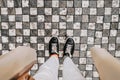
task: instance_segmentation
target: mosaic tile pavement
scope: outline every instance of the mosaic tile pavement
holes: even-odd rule
[[[34,75],[40,65],[46,61],[49,57],[48,48],[48,43],[50,39],[52,36],[56,36],[59,38],[60,42],[60,57],[59,80],[62,80],[62,66],[63,61],[62,56],[62,49],[64,44],[67,37],[73,37],[73,40],[74,38],[76,44],[75,49],[75,53],[72,59],[76,65],[80,69],[82,74],[86,77],[86,80],[99,80],[99,75],[93,63],[90,53],[90,48],[93,46],[105,48],[115,57],[119,59],[120,59],[120,1],[118,0],[0,0],[0,55],[4,54],[18,46],[24,45],[25,46],[29,46],[37,50],[38,62],[38,64],[35,64],[33,68],[31,70],[31,74]]]

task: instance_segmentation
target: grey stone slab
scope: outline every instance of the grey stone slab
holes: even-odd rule
[[[52,8],[53,11],[52,12],[53,15],[58,15],[60,11],[59,8]]]
[[[45,57],[45,61],[47,61],[49,58],[50,57]]]
[[[96,8],[97,6],[97,1],[94,0],[89,2],[90,3],[89,6],[91,8]]]
[[[80,51],[80,58],[85,58],[86,57],[86,53],[88,52],[85,51]]]
[[[96,30],[103,30],[103,24],[101,23],[97,23],[95,27]]]
[[[67,18],[66,20],[66,16],[61,16],[59,17],[60,21],[58,22],[66,22]]]
[[[16,29],[16,36],[22,36],[23,34],[23,30],[21,29]]]
[[[29,0],[29,3],[30,7],[37,7],[37,0]]]
[[[72,58],[73,63],[78,64],[79,62],[79,58],[74,58],[76,57]]]
[[[33,49],[37,50],[37,44],[35,43],[30,43],[31,48],[35,48]]]
[[[89,15],[82,15],[82,22],[89,22]]]
[[[1,22],[8,22],[8,15],[1,15]]]
[[[81,29],[86,30],[88,28],[89,24],[87,22],[83,22],[85,23],[82,23]]]
[[[120,37],[120,30],[117,31],[117,36]]]
[[[112,8],[111,14],[114,15],[120,14],[119,13],[119,8]]]
[[[0,57],[2,54],[2,50],[0,50]]]
[[[46,1],[44,2],[45,8],[49,8],[52,7],[52,1]]]
[[[89,20],[89,22],[94,23],[97,21],[97,16],[93,15],[94,16],[90,15]]]
[[[94,44],[89,44],[87,45],[87,49],[89,52],[91,48],[94,47]]]
[[[109,23],[110,23],[112,18],[111,15],[105,15],[103,19],[104,19],[104,22]]]
[[[120,22],[120,14],[118,17],[118,22]],[[120,9],[119,10],[120,12]]]
[[[30,22],[37,22],[37,15],[31,15],[29,16],[30,18]]]
[[[73,22],[67,22],[67,29],[73,29]]]
[[[97,69],[93,63],[94,67],[93,65],[93,71],[97,71]]]
[[[37,14],[40,15],[44,15],[45,14],[44,9],[45,8],[39,8],[38,6],[37,10]]]
[[[45,29],[45,36],[51,36],[52,32],[50,29]]]
[[[59,63],[62,64],[63,64],[63,63],[65,59],[65,57],[63,58],[64,57],[59,57]]]
[[[30,26],[29,22],[24,22],[22,23],[23,29],[30,29]]]
[[[116,50],[120,50],[120,43],[118,44],[116,44]]]
[[[1,14],[1,7],[0,9],[0,16]]]
[[[52,16],[51,15],[47,15],[46,17],[45,15],[45,22],[51,22],[52,20]]]
[[[9,44],[7,43],[2,43],[2,50],[9,50]]]
[[[52,28],[54,29],[58,29],[59,27],[59,23],[54,22],[53,24],[52,22]]]
[[[82,0],[74,0],[74,6],[75,8],[79,8],[82,7]]]
[[[93,30],[88,30],[87,32],[87,36],[90,37],[94,37],[95,33],[95,31]]]
[[[106,37],[108,37],[110,33],[109,34],[109,30],[103,30],[103,35],[101,36]]]
[[[0,23],[1,21],[1,14],[0,16]]]
[[[45,56],[45,52],[43,51],[37,50],[36,53],[37,51],[37,56],[40,57],[44,57]]]
[[[85,71],[86,67],[86,65],[82,64],[83,65],[79,65],[78,67],[80,71]]]
[[[15,8],[22,7],[22,3],[21,5],[22,1],[23,0],[14,0],[14,6]]]
[[[64,44],[65,43],[60,43],[60,45],[59,50],[63,50]]]
[[[112,7],[112,0],[105,0],[104,3],[105,7]]]
[[[8,25],[9,29],[15,29],[15,22],[9,22]]]
[[[75,50],[79,50],[80,46],[79,48],[80,45],[79,44],[75,44]],[[78,55],[77,57],[79,57]]]
[[[106,43],[102,44],[102,48],[108,49],[108,44],[107,43],[105,44]]]
[[[74,16],[74,21],[77,22],[82,22],[82,16]]]
[[[8,13],[9,15],[13,15],[17,12],[15,12],[15,8],[8,8]]]
[[[109,50],[109,52],[114,58],[115,56],[115,51],[113,50]]]
[[[104,15],[105,11],[104,8],[97,8],[97,15]]]
[[[22,15],[16,15],[15,17],[15,21],[18,22],[22,22]]]
[[[37,35],[38,31],[36,30],[30,30],[30,35],[33,36],[37,36],[38,34]]]
[[[88,15],[90,12],[90,8],[82,8],[82,14]]]
[[[66,35],[66,30],[64,29],[60,29],[59,32],[59,36],[61,37],[65,37]]]
[[[91,75],[92,71],[88,71],[87,69],[85,76],[88,77],[92,77],[93,75],[92,73]]]
[[[74,15],[75,13],[75,12],[74,8],[67,8],[67,14],[70,15]]]
[[[111,22],[110,28],[113,30],[117,30],[119,25],[117,22],[113,22],[112,24]]]
[[[87,64],[93,64],[93,59],[91,58],[87,58],[86,61]]]
[[[87,37],[81,37],[80,39],[80,43],[86,44],[87,42]]]
[[[1,21],[0,23],[0,35],[1,33],[1,28],[2,30]]]
[[[2,1],[0,1],[0,8],[2,4]]]
[[[100,43],[101,45],[101,40],[102,42],[101,38],[95,38],[95,44],[99,45]]]
[[[49,46],[48,45],[50,44],[46,43],[44,48],[46,49],[44,50],[49,50]]]
[[[62,70],[59,70],[58,77],[62,77]]]
[[[20,46],[24,46],[23,45],[22,43],[16,43],[15,47],[16,45],[16,47]]]
[[[73,56],[74,57],[79,57],[80,56],[79,51],[80,50],[75,49]],[[75,45],[78,46],[79,46],[80,45]],[[76,47],[78,48],[80,47]]]
[[[101,80],[99,78],[95,77],[93,77],[92,80]]]
[[[0,43],[2,43],[2,37],[0,37]]]
[[[16,41],[16,37],[11,37],[11,36],[7,39],[9,39],[9,43],[15,43]]]
[[[67,1],[64,1],[60,0],[59,4],[60,8],[64,8],[67,7]]]
[[[9,30],[3,29],[1,31],[1,35],[4,36],[8,36],[9,32],[8,34]]]
[[[23,7],[22,10],[22,14],[27,15],[31,14],[30,13],[30,8],[28,7]]]
[[[7,7],[7,0],[1,0],[1,7]]]
[[[74,30],[73,33],[74,36],[80,36],[80,30],[78,29],[79,30]]]
[[[38,22],[37,24],[37,28],[40,29],[44,29],[44,23],[42,22]]]

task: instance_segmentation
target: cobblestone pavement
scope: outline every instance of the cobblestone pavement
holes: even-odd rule
[[[35,49],[37,50],[38,58],[38,64],[35,64],[33,68],[31,70],[31,74],[34,75],[39,66],[43,63],[49,58],[48,47],[48,43],[50,39],[52,36],[56,36],[59,38],[60,42],[60,57],[59,80],[62,80],[62,61],[63,63],[62,54],[62,49],[64,44],[67,37],[73,37],[73,40],[74,38],[76,44],[75,49],[75,53],[72,59],[76,65],[80,69],[82,74],[86,77],[86,80],[99,80],[99,76],[93,63],[90,53],[90,48],[94,46],[99,47],[105,48],[115,57],[119,59],[120,59],[120,1],[118,0],[0,0],[0,55],[4,54],[18,46],[24,45],[26,46],[30,46]]]

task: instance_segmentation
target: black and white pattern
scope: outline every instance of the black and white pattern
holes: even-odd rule
[[[38,64],[35,64],[31,71],[31,74],[34,75],[39,66],[43,63],[49,58],[48,47],[48,43],[51,37],[53,36],[57,36],[59,37],[60,45],[60,63],[59,76],[59,80],[62,80],[62,63],[63,61],[62,56],[63,50],[63,46],[67,37],[72,37],[75,41],[76,46],[75,47],[75,53],[73,59],[74,62],[78,67],[86,78],[86,80],[99,80],[99,76],[93,63],[90,53],[90,48],[94,46],[99,47],[105,48],[106,49],[115,57],[119,59],[120,59],[120,1],[118,0],[0,0],[0,54],[2,55],[15,48],[15,47],[24,45],[25,46],[29,46],[37,50],[38,62]]]

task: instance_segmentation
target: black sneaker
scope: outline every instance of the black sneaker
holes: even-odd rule
[[[64,53],[63,56],[67,56],[71,57],[73,55],[74,51],[75,42],[74,41],[72,38],[68,38],[66,42],[64,47],[63,52]]]
[[[50,41],[49,42],[49,51],[50,55],[54,54],[58,54],[59,48],[59,42],[57,37],[52,37]]]

